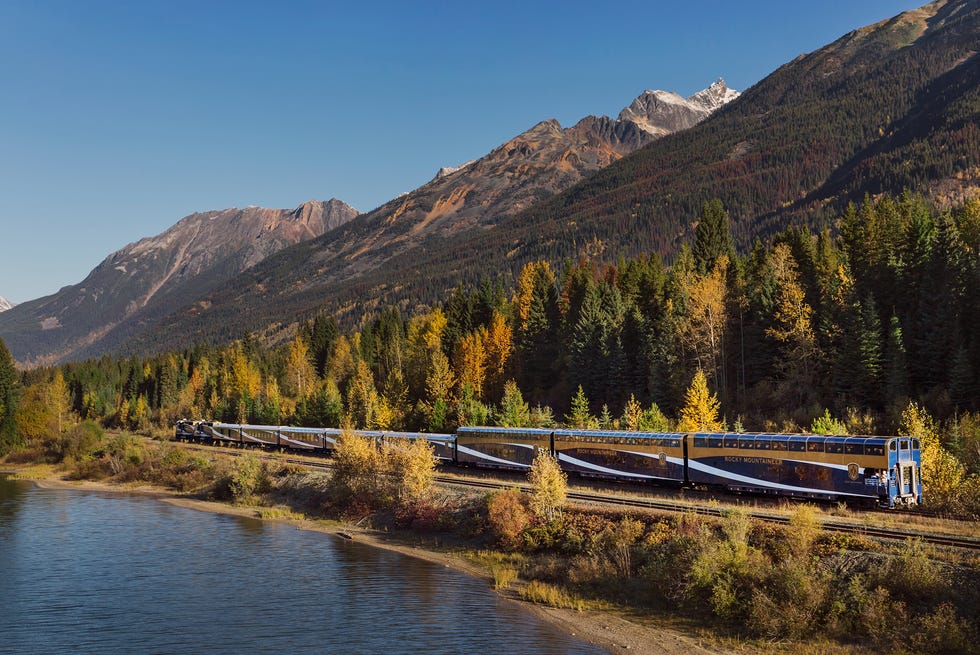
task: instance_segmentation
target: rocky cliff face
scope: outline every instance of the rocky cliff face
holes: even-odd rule
[[[14,304],[2,297],[0,297],[0,312],[8,310],[14,307]]]
[[[728,88],[723,79],[719,79],[717,82],[685,99],[676,93],[659,90],[646,91],[637,98],[619,114],[618,121],[632,121],[645,131],[657,137],[692,127],[706,118],[718,109],[739,96],[739,92]]]
[[[323,202],[311,201],[289,211],[254,207],[197,213],[186,217],[164,232],[129,245],[107,257],[81,283],[63,288],[56,294],[20,305],[0,317],[0,333],[17,360],[27,365],[50,363],[92,352],[104,352],[154,316],[171,311],[288,246],[316,237],[349,221],[359,213],[338,199]]]

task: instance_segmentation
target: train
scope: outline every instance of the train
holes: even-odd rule
[[[571,475],[615,482],[645,482],[682,487],[711,488],[781,497],[871,505],[890,508],[923,504],[920,440],[907,436],[833,436],[806,434],[724,433],[679,432],[665,433],[630,431],[464,426],[449,434],[360,430],[354,432],[373,439],[426,439],[441,464],[512,471],[528,471],[538,451],[548,451],[558,462],[562,470]],[[335,450],[342,429],[233,424],[210,421],[179,420],[175,427],[175,439],[213,444],[228,444],[328,454]]]

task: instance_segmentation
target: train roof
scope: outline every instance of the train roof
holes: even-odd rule
[[[753,439],[775,439],[781,441],[805,441],[839,443],[859,441],[866,444],[884,444],[891,439],[902,438],[893,436],[865,436],[843,435],[830,435],[787,433],[736,433],[732,432],[720,433],[712,432],[694,433],[694,437]]]
[[[654,438],[661,439],[666,438],[677,439],[682,437],[685,433],[676,432],[668,433],[643,432],[639,431],[601,430],[558,429],[557,429],[553,431],[556,436],[591,436],[613,438]]]
[[[512,428],[497,426],[461,426],[457,429],[457,433],[475,433],[482,432],[512,434],[529,434],[545,436],[549,436],[554,430],[547,428]]]

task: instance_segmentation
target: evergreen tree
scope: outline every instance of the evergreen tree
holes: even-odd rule
[[[18,377],[13,358],[4,341],[0,337],[0,454],[4,454],[20,441],[16,431],[15,414],[17,409],[18,395]]]
[[[569,412],[565,417],[566,424],[571,428],[580,429],[594,429],[599,426],[597,419],[591,415],[588,398],[587,398],[581,385],[579,385],[576,393],[572,400]]]
[[[499,424],[504,427],[524,427],[529,425],[530,421],[530,410],[528,404],[524,401],[521,393],[515,381],[510,380],[505,383],[503,396],[501,402],[500,413],[498,419]]]
[[[318,376],[323,377],[327,371],[327,366],[340,333],[339,329],[333,317],[320,314],[314,319],[310,333],[310,355]]]
[[[703,204],[698,225],[696,231],[693,253],[698,272],[704,274],[713,269],[715,262],[721,257],[726,255],[730,261],[734,256],[734,251],[729,224],[728,214],[720,199],[715,198]]]
[[[859,392],[860,398],[864,406],[878,407],[881,399],[882,367],[883,360],[881,327],[874,297],[869,295],[860,308],[860,325],[857,337],[858,341]]]
[[[908,395],[908,367],[902,330],[898,317],[893,314],[890,320],[886,344],[885,355],[886,359],[884,372],[886,397],[890,401],[904,401]]]

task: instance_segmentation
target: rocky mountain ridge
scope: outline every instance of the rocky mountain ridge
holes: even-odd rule
[[[313,202],[293,210],[286,221],[274,210],[251,208],[191,215],[166,232],[131,245],[110,256],[80,284],[65,288],[55,296],[30,303],[14,317],[0,320],[0,330],[18,361],[35,364],[96,356],[128,341],[134,332],[152,332],[155,321],[184,304],[184,313],[201,314],[226,300],[220,284],[253,267],[274,252],[280,256],[262,274],[273,288],[288,279],[290,294],[350,279],[383,268],[387,262],[434,240],[449,239],[470,229],[486,229],[550,196],[667,133],[689,127],[705,117],[715,98],[733,94],[720,82],[694,96],[705,98],[699,107],[687,107],[681,112],[665,112],[659,105],[640,106],[626,119],[590,116],[565,129],[554,119],[542,121],[484,156],[460,166],[442,168],[432,181],[354,220],[318,221],[329,212]],[[211,339],[241,335],[240,321],[249,317],[237,316],[207,329]],[[221,236],[236,220],[249,227],[242,232],[242,248],[222,245]],[[265,283],[259,282],[249,293],[263,295]],[[81,307],[87,308],[83,319],[77,315]]]
[[[647,90],[619,113],[618,120],[634,122],[645,131],[656,136],[661,136],[693,126],[739,96],[739,92],[728,88],[722,78],[707,88],[686,98],[672,92],[657,90]]]
[[[341,225],[359,215],[355,209],[336,199],[325,201],[310,201],[291,210],[269,209],[260,207],[234,208],[190,214],[160,234],[130,244],[108,256],[79,284],[67,286],[50,296],[24,303],[4,313],[0,320],[0,332],[17,361],[27,365],[37,365],[85,354],[94,343],[112,344],[127,339],[133,330],[154,317],[172,311],[288,246],[315,237]]]
[[[0,312],[8,310],[14,307],[15,305],[9,301],[2,297],[0,297]]]

